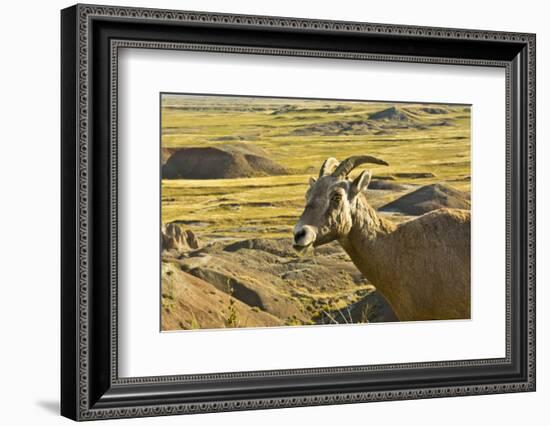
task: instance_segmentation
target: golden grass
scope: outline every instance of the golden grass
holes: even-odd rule
[[[216,146],[241,142],[249,142],[265,150],[270,158],[296,173],[287,176],[210,180],[162,180],[162,222],[183,221],[200,236],[242,238],[288,236],[301,211],[309,177],[316,176],[321,163],[328,157],[344,158],[351,155],[368,154],[379,157],[390,163],[389,167],[371,167],[375,177],[407,172],[432,172],[436,177],[421,179],[402,178],[395,181],[415,184],[446,183],[465,192],[470,192],[470,108],[462,106],[442,106],[448,111],[443,114],[430,114],[423,111],[425,107],[443,107],[439,105],[411,104],[399,104],[398,108],[406,113],[415,125],[368,134],[351,134],[337,133],[326,135],[314,132],[299,135],[300,130],[313,125],[324,125],[336,121],[355,121],[368,120],[369,114],[385,109],[396,104],[384,103],[221,97],[164,96],[162,112],[162,147]],[[296,110],[281,112],[281,108],[289,105]],[[432,125],[446,120],[451,125]],[[328,107],[336,111],[330,112],[319,111]]]

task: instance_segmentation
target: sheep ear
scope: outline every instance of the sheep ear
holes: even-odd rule
[[[350,199],[356,196],[361,192],[367,189],[371,179],[371,171],[366,170],[362,172],[357,176],[351,184],[350,189]]]
[[[309,182],[310,187],[314,185],[316,183],[317,179],[313,177],[310,177]]]

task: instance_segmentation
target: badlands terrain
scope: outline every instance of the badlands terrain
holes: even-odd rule
[[[162,101],[162,267],[161,322],[163,330],[171,330],[381,322],[396,321],[395,315],[381,293],[361,275],[337,242],[298,255],[292,248],[292,229],[302,211],[309,178],[317,176],[322,162],[328,157],[343,158],[353,155],[368,154],[384,159],[390,166],[368,165],[374,177],[367,191],[369,203],[390,220],[401,222],[441,207],[470,209],[470,107],[462,105],[444,105],[287,99],[164,95]]]

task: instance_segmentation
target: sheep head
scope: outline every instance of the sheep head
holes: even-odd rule
[[[367,170],[363,171],[352,181],[348,176],[353,169],[362,164],[369,163],[384,165],[389,165],[385,161],[371,156],[351,156],[340,163],[335,158],[328,158],[321,167],[318,179],[310,178],[310,185],[306,193],[306,206],[294,229],[294,248],[300,251],[312,246],[319,246],[344,237],[349,233],[353,224],[353,214],[357,206],[358,197],[367,187],[371,178],[371,172]]]

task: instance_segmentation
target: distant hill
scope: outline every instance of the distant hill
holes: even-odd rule
[[[374,120],[400,121],[409,121],[410,119],[409,115],[404,111],[399,108],[393,106],[386,109],[370,114],[369,113],[369,119]]]
[[[267,157],[267,152],[251,144],[221,145],[214,147],[193,147],[176,149],[163,165],[162,174],[164,179],[218,179],[229,178],[252,177],[287,174],[287,170],[283,167]]]
[[[453,126],[454,120],[447,116],[451,111],[444,108],[432,107],[412,107],[406,108],[391,106],[371,113],[359,115],[333,114],[336,119],[328,121],[320,120],[314,123],[299,124],[288,134],[294,136],[310,136],[314,135],[327,136],[350,135],[393,135],[400,129],[410,129],[425,130],[432,126]],[[307,120],[308,116],[295,116],[296,123],[301,119]]]
[[[409,215],[419,215],[441,208],[447,208],[470,209],[470,201],[468,195],[463,192],[443,184],[433,184],[424,186],[393,201],[378,209],[383,212],[397,212]]]
[[[397,183],[390,180],[378,179],[373,179],[369,184],[368,189],[373,190],[378,190],[397,191],[404,190],[408,188],[406,185]]]

